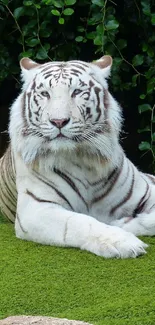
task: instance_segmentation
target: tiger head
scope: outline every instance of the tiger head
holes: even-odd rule
[[[109,92],[106,79],[109,75],[113,59],[109,56],[104,56],[100,59],[92,63],[87,63],[82,61],[54,62],[50,62],[43,64],[38,64],[28,58],[23,58],[20,62],[22,72],[23,88],[21,93],[11,108],[10,127],[10,136],[14,147],[17,152],[21,152],[23,159],[27,162],[34,161],[37,156],[45,156],[47,152],[58,153],[64,151],[71,152],[79,150],[95,154],[96,153],[108,158],[113,154],[115,145],[118,140],[121,119],[119,106]]]

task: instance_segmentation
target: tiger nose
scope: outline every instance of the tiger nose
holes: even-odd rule
[[[69,123],[70,119],[70,118],[66,119],[50,119],[50,123],[60,129],[61,128],[62,128]]]

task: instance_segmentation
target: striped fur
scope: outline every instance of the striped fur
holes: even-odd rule
[[[50,245],[70,246],[88,250],[98,255],[106,257],[135,257],[144,253],[146,245],[134,235],[155,235],[155,218],[154,214],[155,206],[154,198],[155,192],[155,180],[154,176],[141,173],[126,157],[119,143],[119,136],[122,120],[120,107],[109,92],[106,79],[110,73],[111,57],[106,56],[95,63],[88,63],[80,61],[58,62],[51,62],[41,65],[37,64],[26,58],[22,60],[21,64],[24,83],[22,92],[11,107],[9,132],[10,132],[11,145],[1,161],[1,185],[0,200],[2,209],[5,215],[13,222],[16,210],[15,228],[17,237]],[[16,203],[17,195],[18,191],[17,208]],[[15,187],[16,181],[17,191]]]
[[[11,152],[11,147],[9,146],[4,155],[0,160],[0,206],[2,214],[8,218],[11,222],[15,221],[16,208],[17,202],[17,192],[16,187],[15,170]]]

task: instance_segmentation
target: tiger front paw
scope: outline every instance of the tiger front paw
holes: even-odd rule
[[[107,258],[133,258],[137,257],[146,253],[145,249],[148,245],[144,243],[134,235],[131,233],[124,231],[124,230],[114,226],[107,226],[106,231],[104,228],[104,232],[97,235],[98,234],[96,234],[89,236],[87,242],[80,248],[90,251],[95,254]]]

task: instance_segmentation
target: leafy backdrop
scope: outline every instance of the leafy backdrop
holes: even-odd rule
[[[48,60],[57,60],[80,59],[91,61],[105,54],[113,55],[114,61],[111,83],[111,89],[118,97],[123,105],[126,105],[128,110],[127,117],[130,117],[131,130],[134,130],[134,124],[139,135],[135,143],[130,143],[132,152],[134,145],[138,147],[148,158],[149,163],[155,168],[155,131],[154,127],[155,119],[154,112],[155,66],[155,35],[154,31],[155,21],[155,5],[154,0],[125,0],[120,2],[116,0],[23,0],[0,0],[0,82],[3,87],[5,81],[14,80],[14,84],[18,89],[19,85],[19,67],[18,62],[21,57],[26,56],[43,63]]]

